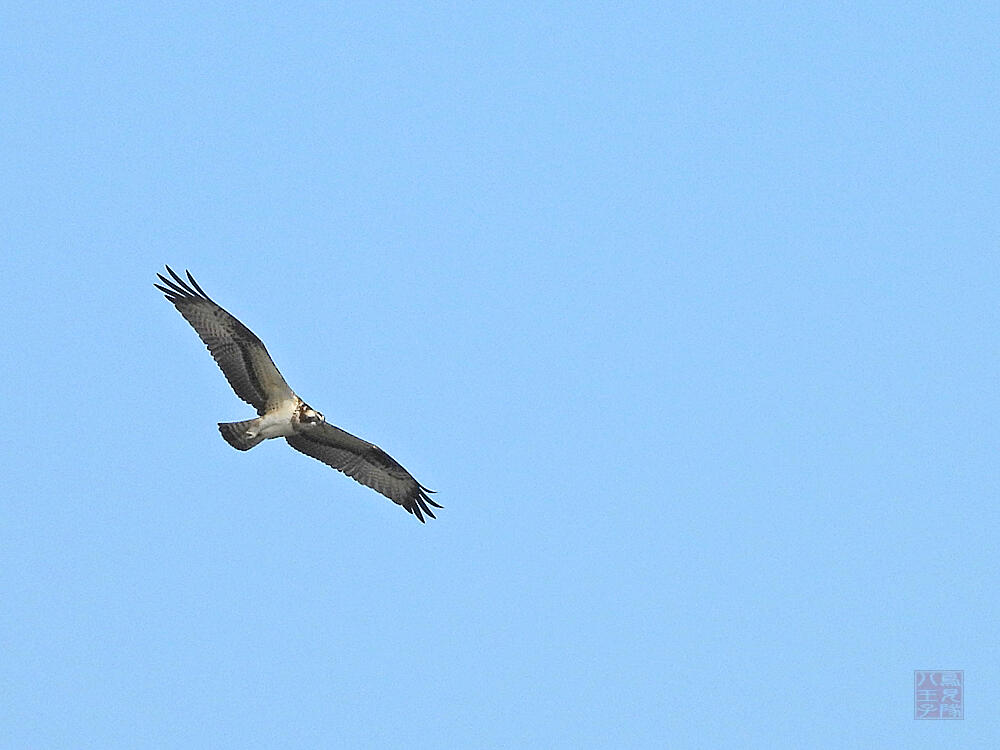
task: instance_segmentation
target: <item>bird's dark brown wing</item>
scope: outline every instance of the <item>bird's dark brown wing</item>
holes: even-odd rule
[[[286,438],[287,442],[295,449],[336,469],[387,497],[424,522],[423,514],[435,519],[430,507],[442,508],[427,495],[432,492],[418,483],[408,471],[380,448],[326,422],[311,429]]]
[[[154,284],[190,323],[207,347],[233,389],[240,398],[255,407],[259,415],[277,404],[295,396],[274,364],[264,345],[258,337],[237,319],[210,299],[188,271],[186,282],[167,265],[166,269],[172,279],[156,274],[165,286]]]

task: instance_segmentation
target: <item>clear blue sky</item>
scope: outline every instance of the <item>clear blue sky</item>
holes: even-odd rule
[[[0,12],[3,63],[0,168],[3,448],[0,520],[0,748],[618,747],[685,748],[995,748],[1000,741],[998,384],[1000,145],[997,3],[461,3],[59,4],[7,3]],[[262,337],[292,387],[336,424],[382,445],[433,490],[446,509],[424,527],[395,505],[275,440],[240,454],[220,439],[215,422],[249,418],[191,329],[151,285],[163,264],[192,269],[204,288]],[[966,670],[967,718],[960,722],[914,722],[911,674],[924,667]]]

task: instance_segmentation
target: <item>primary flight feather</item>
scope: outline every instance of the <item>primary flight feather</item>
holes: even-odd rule
[[[238,320],[208,297],[188,271],[186,281],[167,266],[169,278],[156,274],[164,286],[154,284],[198,333],[237,395],[257,410],[258,418],[233,423],[219,423],[218,427],[224,439],[237,450],[246,451],[268,438],[283,437],[291,447],[326,464],[387,497],[424,522],[424,514],[435,519],[430,507],[442,508],[427,495],[432,492],[416,481],[408,471],[380,448],[327,423],[323,415],[311,408],[291,390],[278,370],[260,339]]]

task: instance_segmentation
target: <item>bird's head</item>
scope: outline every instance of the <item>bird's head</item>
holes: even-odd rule
[[[300,406],[299,413],[299,422],[305,425],[313,425],[322,424],[325,420],[324,416],[319,412],[304,403]]]

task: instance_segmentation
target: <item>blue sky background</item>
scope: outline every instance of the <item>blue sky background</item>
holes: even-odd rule
[[[998,591],[998,200],[998,6],[994,3],[469,3],[53,4],[3,4],[0,167],[3,471],[0,504],[0,746],[14,748],[358,747],[995,748],[1000,740],[1000,655]],[[232,392],[191,329],[150,285],[164,263],[193,270],[204,289],[261,336],[292,387],[336,424],[380,444],[434,490],[445,509],[426,526],[372,492],[274,440],[244,455],[224,444],[214,425],[253,414]],[[964,668],[968,685],[964,722],[913,721],[913,669]]]

